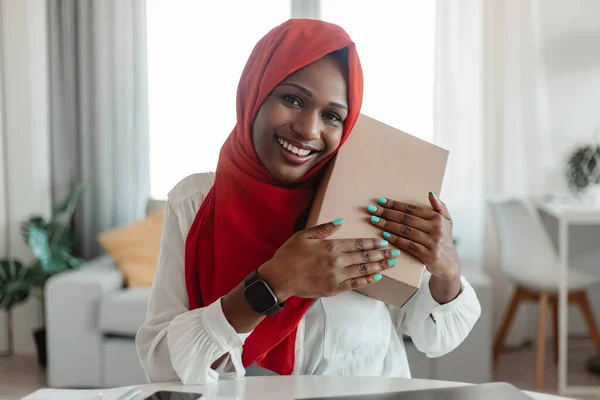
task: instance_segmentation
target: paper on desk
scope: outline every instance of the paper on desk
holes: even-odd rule
[[[136,386],[130,386],[128,387],[122,387],[111,389],[90,389],[86,390],[58,389],[41,389],[33,393],[22,399],[23,400],[91,400],[100,393],[102,393],[101,400],[117,400],[122,395]],[[208,396],[202,396],[202,400],[238,400],[238,397],[232,396],[218,396],[210,395]],[[142,400],[149,396],[154,392],[142,392],[133,400]]]
[[[116,400],[125,393],[137,386],[129,386],[127,387],[123,387],[108,389],[88,389],[84,390],[74,389],[41,389],[33,393],[22,399],[23,400],[91,400],[101,393],[101,400]],[[142,400],[149,396],[152,393],[141,392],[134,400]]]

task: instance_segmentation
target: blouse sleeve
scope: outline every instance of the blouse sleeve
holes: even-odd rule
[[[420,290],[402,307],[389,306],[390,312],[399,334],[405,334],[411,337],[412,341],[418,350],[431,358],[443,356],[458,347],[468,335],[481,314],[481,307],[475,291],[466,279],[461,276],[461,294],[451,302],[441,305],[434,299],[430,291],[429,281],[431,276],[430,272],[424,272]]]
[[[249,334],[238,334],[227,320],[222,310],[220,299],[205,307],[190,311],[186,290],[184,271],[184,240],[179,220],[172,204],[168,201],[167,206],[159,259],[156,273],[152,288],[145,322],[138,331],[136,338],[137,353],[149,382],[180,380],[184,384],[202,384],[222,378],[237,378],[245,375],[245,370],[241,361],[242,345]],[[211,365],[223,355],[227,355],[216,369],[212,369]]]

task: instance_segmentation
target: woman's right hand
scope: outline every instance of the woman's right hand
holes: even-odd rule
[[[379,272],[392,267],[396,264],[395,258],[400,254],[398,250],[389,249],[387,242],[371,238],[355,239],[326,239],[341,228],[343,220],[336,221],[316,226],[296,233],[281,246],[270,260],[261,266],[258,271],[259,276],[269,284],[280,302],[284,301],[293,296],[308,298],[325,297],[360,288],[375,282],[381,278]]]

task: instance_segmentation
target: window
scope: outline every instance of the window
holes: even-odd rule
[[[428,141],[433,141],[433,116],[435,29],[435,1],[395,0],[373,0],[365,1],[331,0],[321,0],[321,18],[345,28],[356,44],[363,68],[365,88],[364,92],[362,112],[387,124]]]
[[[221,146],[235,125],[235,100],[237,84],[246,60],[257,41],[272,28],[291,17],[291,2],[286,0],[220,1],[176,0],[154,0],[147,3],[149,106],[151,197],[164,198],[172,187],[188,174],[215,170]],[[435,2],[407,0],[320,0],[322,19],[342,26],[356,42],[363,66],[365,78],[363,113],[426,140],[433,140],[433,96],[435,17]],[[305,10],[317,9],[306,6],[318,0],[293,0]]]
[[[242,1],[153,0],[147,3],[149,128],[150,134],[150,174],[151,196],[155,198],[165,198],[169,190],[180,180],[191,173],[215,171],[221,146],[235,125],[236,106],[235,101],[237,84],[247,59],[257,41],[272,28],[290,18],[290,2],[279,0]]]

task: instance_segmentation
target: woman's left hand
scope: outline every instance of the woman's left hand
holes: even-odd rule
[[[429,202],[433,208],[427,208],[380,197],[377,205],[369,205],[368,210],[372,215],[371,222],[383,230],[383,237],[398,248],[411,254],[425,264],[430,273],[441,280],[455,283],[460,277],[459,257],[453,242],[452,227],[452,219],[446,206],[435,194],[429,193]]]

